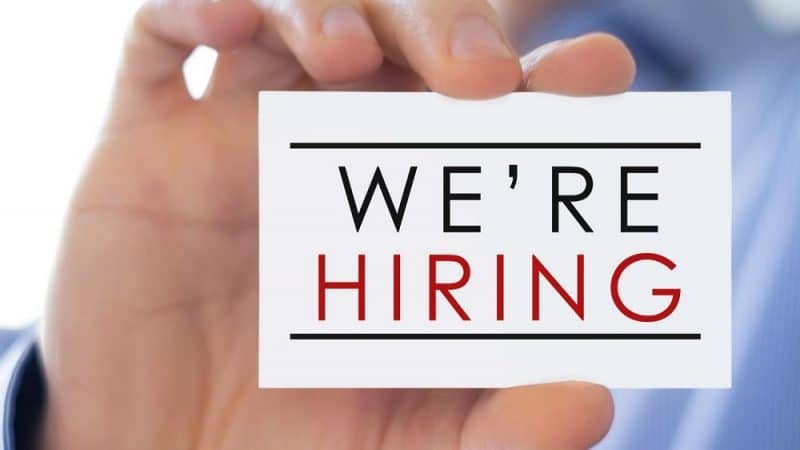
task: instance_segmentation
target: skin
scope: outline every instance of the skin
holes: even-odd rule
[[[136,449],[334,449],[585,449],[605,435],[614,412],[607,389],[584,383],[566,383],[497,390],[257,390],[257,258],[258,244],[256,92],[261,89],[433,90],[456,97],[487,98],[522,89],[581,95],[611,94],[627,89],[634,75],[634,63],[623,43],[602,33],[581,37],[521,58],[517,54],[455,57],[449,41],[459,19],[479,17],[500,30],[500,17],[486,1],[293,0],[252,2],[248,0],[162,0],[149,2],[138,12],[126,43],[112,104],[93,157],[72,201],[43,329],[43,358],[48,394],[39,447],[49,450]],[[187,94],[181,72],[182,62],[199,43],[214,47],[221,53],[210,88],[203,98],[195,101]],[[320,17],[330,7],[347,4],[369,21],[367,32],[324,35]]]
[[[490,0],[491,5],[493,6],[500,16],[507,34],[511,38],[512,42],[524,44],[524,35],[525,31],[529,31],[531,26],[535,24],[555,6],[572,0]]]

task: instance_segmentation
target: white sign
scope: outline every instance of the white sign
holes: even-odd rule
[[[634,93],[602,98],[571,98],[524,92],[489,101],[460,101],[429,93],[339,93],[263,92],[260,99],[260,320],[259,385],[267,387],[499,387],[560,380],[588,380],[614,387],[730,387],[731,381],[730,292],[731,238],[730,93]]]

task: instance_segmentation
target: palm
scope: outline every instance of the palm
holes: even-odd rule
[[[44,358],[50,396],[45,425],[45,448],[227,449],[528,448],[534,441],[548,448],[584,448],[603,434],[610,416],[606,391],[586,385],[560,385],[501,390],[257,390],[258,221],[257,162],[257,90],[262,89],[324,89],[319,73],[306,73],[296,57],[284,51],[250,43],[222,52],[209,95],[197,102],[186,96],[181,77],[160,77],[143,90],[139,77],[121,77],[107,128],[71,207],[61,258],[57,266],[45,330]],[[398,57],[377,65],[358,50],[343,69],[331,59],[332,71],[353,69],[365,73],[346,85],[351,90],[406,90],[424,88],[426,83]],[[452,90],[491,96],[519,85],[518,62],[507,62],[510,66],[488,65],[479,83],[469,81]],[[134,47],[129,58],[145,68],[162,62]],[[338,72],[327,81],[345,80]],[[574,432],[559,423],[568,419]],[[566,91],[586,88],[569,85]]]
[[[105,344],[91,356],[108,362],[116,370],[114,383],[145,385],[147,390],[135,392],[142,408],[158,410],[167,417],[180,418],[169,430],[168,442],[159,441],[158,448],[181,448],[180,442],[194,442],[198,448],[231,449],[250,448],[255,441],[267,448],[457,448],[462,425],[479,394],[472,391],[262,391],[256,391],[258,206],[255,96],[233,94],[203,103],[188,102],[165,117],[155,115],[130,132],[118,135],[112,127],[99,151],[74,202],[70,222],[70,238],[80,243],[65,250],[55,308],[93,312],[98,317],[115,317],[88,333],[73,337],[93,342],[59,342],[65,346]],[[104,378],[83,361],[76,361],[72,376],[89,381]],[[102,284],[88,283],[71,272],[76,259],[83,261],[81,272],[103,274]],[[124,296],[107,294],[126,286]],[[152,415],[149,427],[155,430],[158,417]],[[226,417],[208,416],[208,411],[217,411]],[[120,149],[118,143],[123,141],[134,148]],[[105,238],[98,241],[97,230],[103,230]],[[103,254],[105,258],[90,258],[88,254]],[[132,399],[118,398],[127,405]],[[121,391],[121,397],[135,394]]]

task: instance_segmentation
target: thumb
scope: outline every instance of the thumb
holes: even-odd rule
[[[629,88],[635,78],[636,66],[633,57],[624,43],[614,36],[602,33],[593,33],[573,39],[553,42],[540,47],[529,54],[522,60],[525,71],[525,90],[580,96],[593,95],[608,95],[623,92]]]

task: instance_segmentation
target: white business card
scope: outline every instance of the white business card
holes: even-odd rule
[[[730,93],[634,93],[602,98],[573,98],[523,92],[488,101],[461,101],[430,93],[357,93],[263,92],[260,98],[260,271],[259,386],[266,387],[500,387],[563,380],[587,380],[613,387],[729,387],[731,383],[730,290],[731,252]]]

